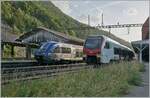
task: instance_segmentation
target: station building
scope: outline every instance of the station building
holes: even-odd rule
[[[24,34],[17,39],[15,40],[18,41],[26,43],[32,43],[41,44],[42,42],[53,41],[66,43],[71,44],[80,45],[82,46],[84,42],[84,40],[74,37],[67,35],[63,33],[59,32],[43,27],[36,27],[38,28],[34,28],[28,32]]]
[[[131,42],[133,47],[135,51],[138,55],[138,59],[142,62],[143,61],[149,62],[149,44],[150,44],[149,40],[150,42],[149,37],[149,16],[146,21],[144,23],[142,27],[142,31],[141,29],[142,33],[142,40],[136,41]]]
[[[14,34],[10,33],[11,29],[10,27],[6,25],[2,25],[1,27],[2,31],[1,37],[2,35],[1,44],[2,48],[1,51],[5,50],[4,48],[9,45],[10,47],[10,58],[13,57],[14,57],[14,53],[15,49],[13,48],[20,47],[24,47],[26,58],[31,58],[31,54],[33,54],[36,49],[35,48],[39,47],[43,42],[52,41],[61,42],[65,43],[78,45],[82,46],[84,42],[84,40],[74,37],[67,35],[63,33],[59,32],[49,29],[42,27],[33,28],[33,29],[26,33],[21,35],[22,36],[18,36]],[[5,58],[5,54],[6,53],[2,54],[3,58]]]

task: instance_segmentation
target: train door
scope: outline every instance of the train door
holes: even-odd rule
[[[76,49],[73,47],[71,47],[71,52],[72,50],[71,55],[71,57],[74,58],[76,57]]]
[[[61,60],[61,47],[57,46],[54,50],[53,53],[53,57],[52,55],[53,59],[57,60]]]
[[[120,60],[121,58],[120,52],[120,48],[116,47],[112,48],[114,49],[114,60]]]
[[[101,54],[101,62],[104,63],[109,63],[112,58],[113,60],[113,54],[114,56],[113,51],[112,44],[110,42],[106,42]]]

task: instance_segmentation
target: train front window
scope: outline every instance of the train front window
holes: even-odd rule
[[[47,50],[55,45],[55,43],[53,43],[49,44],[51,43],[47,43],[43,44],[40,48],[42,51],[47,51]]]
[[[100,48],[102,41],[103,40],[99,39],[90,38],[86,40],[85,44],[85,48],[93,49],[98,48]]]
[[[41,50],[45,50],[49,47],[49,43],[47,43],[43,44],[40,48]]]

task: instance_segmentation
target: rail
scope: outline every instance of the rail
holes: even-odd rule
[[[13,81],[19,81],[33,79],[38,79],[40,78],[54,76],[59,75],[64,73],[73,72],[80,71],[78,70],[84,69],[91,68],[91,66],[88,66],[84,63],[75,63],[77,64],[72,64],[56,65],[51,65],[47,66],[49,65],[37,66],[27,67],[11,68],[2,68],[2,78],[1,76],[2,82],[0,83],[4,84],[9,83]]]
[[[27,60],[23,59],[25,60],[2,60],[1,63],[1,68],[11,68],[22,67],[35,66],[39,65],[37,61],[35,60],[30,59],[32,60]]]

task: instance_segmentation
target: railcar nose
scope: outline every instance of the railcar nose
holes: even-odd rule
[[[100,54],[100,49],[86,49],[84,48],[83,50],[84,54],[91,56],[97,56],[95,55]]]

